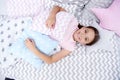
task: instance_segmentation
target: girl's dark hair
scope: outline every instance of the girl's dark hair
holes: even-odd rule
[[[86,27],[91,29],[94,30],[95,34],[95,37],[93,41],[92,42],[85,44],[88,45],[92,45],[98,41],[100,37],[99,34],[98,30],[94,27],[92,26],[88,26]],[[85,26],[81,26],[83,25],[78,24],[78,28],[81,29],[83,27]]]
[[[79,24],[78,23],[78,27],[80,30],[83,26]]]

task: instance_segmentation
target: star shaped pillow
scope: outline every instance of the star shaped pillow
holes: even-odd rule
[[[90,9],[94,12],[92,13],[96,13],[94,14],[99,18],[100,22],[100,26],[106,29],[113,31],[119,35],[120,37],[120,0],[114,0],[114,1],[110,7],[105,9],[101,8],[96,8]]]

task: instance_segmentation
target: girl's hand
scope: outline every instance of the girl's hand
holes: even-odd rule
[[[46,21],[46,26],[49,28],[54,28],[55,27],[56,17],[54,16],[49,16],[47,20]]]
[[[33,50],[36,48],[35,43],[32,39],[27,38],[25,41],[25,44],[28,49]]]

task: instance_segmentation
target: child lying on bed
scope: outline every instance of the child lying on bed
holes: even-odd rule
[[[61,51],[60,51],[55,54],[51,56],[46,55],[41,52],[41,51],[37,49],[36,45],[33,39],[28,38],[25,40],[25,44],[30,51],[31,51],[37,56],[45,62],[49,64],[50,64],[57,61],[70,54],[72,50],[73,52],[74,48],[75,50],[76,42],[78,42],[83,45],[91,45],[95,43],[97,40],[98,42],[99,36],[99,34],[96,28],[89,26],[88,27],[82,26],[79,24],[78,23],[76,19],[77,18],[73,18],[75,19],[74,21],[70,23],[70,24],[74,25],[73,24],[75,25],[71,27],[69,26],[68,26],[69,28],[65,31],[64,38],[63,40],[59,42],[59,44],[62,48]],[[62,8],[58,6],[54,6],[49,15],[49,16],[46,21],[46,25],[47,27],[53,29],[54,31],[56,20],[56,14],[62,11],[66,13],[66,11]],[[58,41],[60,40],[56,38],[50,34],[50,37],[54,38],[54,39]]]

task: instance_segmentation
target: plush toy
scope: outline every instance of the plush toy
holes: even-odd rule
[[[42,60],[33,53],[26,47],[25,42],[24,44],[25,39],[29,38],[34,40],[35,43],[37,48],[43,53],[47,55],[49,55],[54,49],[55,48],[58,46],[58,42],[53,39],[50,38],[50,37],[39,32],[37,32],[27,29],[26,28],[23,32],[23,33],[20,38],[17,39],[13,44],[10,49],[10,52],[19,57],[20,58],[21,58],[26,61],[28,62],[37,68],[40,68],[43,62]]]

